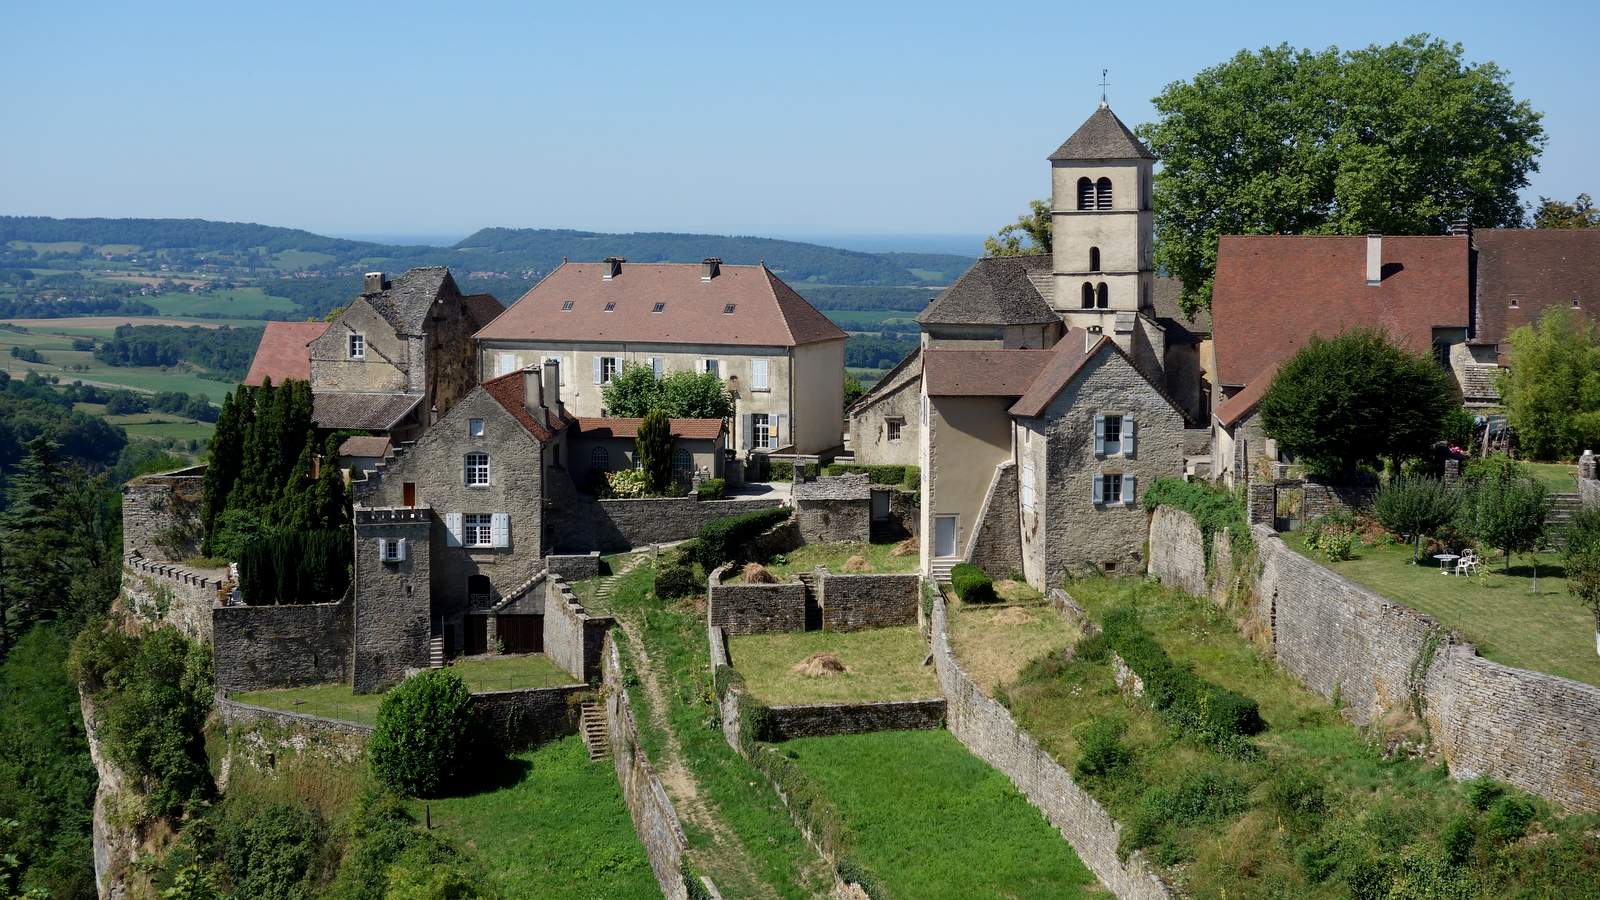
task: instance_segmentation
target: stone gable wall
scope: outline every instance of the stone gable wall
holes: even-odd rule
[[[1023,795],[1057,828],[1087,866],[1114,895],[1125,900],[1164,900],[1175,896],[1137,851],[1124,863],[1117,854],[1121,825],[1086,791],[1076,784],[1066,769],[1021,728],[1001,704],[984,694],[960,665],[949,645],[947,616],[943,597],[936,594],[933,606],[932,641],[934,665],[947,702],[947,727],[970,751],[1007,776]]]
[[[816,587],[821,596],[823,630],[843,632],[865,629],[916,624],[920,602],[921,576],[914,574],[819,574]]]
[[[1360,725],[1375,722],[1392,709],[1420,700],[1429,734],[1456,778],[1491,776],[1544,797],[1571,811],[1600,812],[1600,688],[1550,675],[1508,667],[1479,657],[1472,645],[1427,616],[1354,583],[1291,550],[1269,527],[1254,527],[1255,558],[1242,562],[1255,618],[1267,627],[1276,658],[1313,691],[1331,699],[1337,691],[1349,718]],[[1152,543],[1196,541],[1200,533],[1186,514],[1176,512],[1159,520],[1160,535],[1152,533]],[[1171,563],[1188,554],[1174,554],[1152,561],[1151,573],[1176,585],[1193,574]],[[1219,540],[1218,563],[1233,563],[1229,542]]]
[[[243,691],[345,682],[350,678],[351,608],[344,602],[333,604],[217,607],[211,610],[214,638],[213,645],[216,687],[222,691]]]
[[[709,624],[723,629],[729,634],[753,634],[804,631],[808,587],[799,581],[776,584],[721,584],[721,578],[727,572],[724,566],[708,576],[707,596]]]
[[[783,505],[777,497],[742,498],[718,501],[701,501],[695,497],[614,499],[596,500],[578,495],[574,502],[559,506],[553,513],[555,521],[552,536],[556,548],[563,553],[596,550],[609,553],[657,543],[666,543],[693,538],[705,524],[715,519]]]

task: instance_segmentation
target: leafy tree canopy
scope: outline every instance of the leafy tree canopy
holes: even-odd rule
[[[1015,256],[1050,253],[1052,246],[1052,216],[1049,202],[1045,200],[1031,200],[1029,204],[1029,210],[1014,223],[1002,227],[996,234],[985,239],[985,256]]]
[[[1502,376],[1500,388],[1510,424],[1516,431],[1519,448],[1525,456],[1537,459],[1572,459],[1586,447],[1600,441],[1600,331],[1582,314],[1563,307],[1548,308],[1536,326],[1521,326],[1510,334],[1509,372]]]
[[[1482,227],[1517,226],[1524,220],[1517,194],[1526,184],[1546,139],[1538,111],[1513,96],[1506,72],[1492,62],[1466,63],[1461,45],[1416,34],[1397,43],[1351,51],[1295,49],[1286,44],[1245,52],[1170,86],[1154,99],[1159,119],[1138,129],[1141,137],[1163,163],[1153,186],[1158,268],[1183,280],[1185,313],[1209,307],[1218,239],[1223,234],[1440,234],[1459,215]]]
[[[671,418],[727,418],[733,414],[732,397],[722,379],[714,373],[674,372],[658,380],[648,365],[626,364],[602,389],[603,406],[609,416],[640,418],[655,410],[660,410]]]
[[[1587,193],[1579,193],[1573,203],[1568,203],[1541,196],[1533,216],[1533,227],[1544,229],[1589,229],[1600,228],[1600,208],[1595,207],[1592,196]]]
[[[1442,434],[1449,413],[1460,404],[1452,378],[1427,356],[1413,354],[1392,345],[1380,331],[1353,330],[1330,340],[1313,335],[1304,347],[1281,366],[1259,406],[1265,432],[1278,442],[1279,449],[1325,473],[1353,474],[1358,464],[1388,457],[1398,461],[1423,455]]]

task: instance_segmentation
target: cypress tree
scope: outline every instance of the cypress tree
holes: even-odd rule
[[[249,387],[242,386],[235,392],[231,392],[226,396],[210,442],[201,513],[207,553],[211,552],[210,543],[217,519],[227,506],[228,497],[239,477],[243,452],[243,440],[241,408],[251,402]]]
[[[337,529],[346,526],[349,517],[348,498],[344,478],[337,461],[338,439],[330,435],[325,443],[319,475],[315,486],[314,501],[315,527],[322,529]]]
[[[647,492],[657,494],[664,492],[671,482],[671,445],[672,441],[668,416],[658,409],[651,411],[644,416],[637,431],[636,448],[640,467],[646,475]]]
[[[0,522],[0,546],[4,555],[0,563],[0,590],[4,605],[0,609],[0,654],[9,649],[11,642],[35,623],[55,617],[66,603],[71,580],[70,541],[58,499],[63,489],[65,473],[59,454],[59,445],[41,433],[26,444],[27,451],[6,492],[7,508]]]

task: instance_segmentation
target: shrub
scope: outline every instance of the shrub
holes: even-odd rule
[[[1076,726],[1071,733],[1079,748],[1079,756],[1074,768],[1078,777],[1110,777],[1121,771],[1132,759],[1131,750],[1120,742],[1127,725],[1119,720],[1102,717],[1095,717]]]
[[[887,464],[873,465],[837,464],[825,466],[824,473],[831,476],[845,474],[866,474],[872,484],[893,485],[905,485],[909,476],[916,475],[919,480],[918,467],[914,465],[895,465]]]
[[[250,539],[238,554],[240,592],[247,602],[253,605],[318,602],[342,597],[349,585],[352,546],[349,534],[343,530],[276,532]]]
[[[768,476],[770,480],[775,482],[784,481],[794,481],[796,476],[795,463],[791,460],[768,460]],[[817,464],[805,464],[801,471],[807,477],[813,477],[817,475],[819,470]]]
[[[1504,787],[1492,779],[1485,776],[1474,779],[1466,783],[1465,788],[1467,802],[1474,810],[1485,811],[1493,802],[1504,794]]]
[[[472,698],[460,676],[447,670],[437,669],[415,674],[388,692],[381,702],[367,752],[376,781],[398,792],[422,797],[436,796],[454,782],[464,770],[474,723]]]
[[[1375,512],[1381,524],[1391,532],[1411,537],[1413,545],[1413,562],[1417,561],[1423,537],[1430,536],[1449,523],[1456,517],[1459,505],[1459,496],[1453,487],[1438,479],[1422,477],[1397,477],[1380,488],[1375,499]]]
[[[1493,802],[1484,821],[1485,835],[1504,844],[1523,838],[1529,824],[1535,819],[1535,808],[1531,801],[1523,797],[1515,796],[1502,796]]]
[[[1447,859],[1454,865],[1462,865],[1470,858],[1477,839],[1476,824],[1473,817],[1468,814],[1462,814],[1453,819],[1445,828],[1441,835],[1441,846]]]
[[[1158,478],[1145,490],[1144,503],[1146,510],[1152,512],[1159,506],[1167,505],[1186,512],[1192,516],[1201,530],[1207,568],[1211,567],[1215,532],[1226,529],[1229,533],[1235,559],[1244,559],[1252,545],[1243,496],[1205,482],[1187,481],[1176,478]]]
[[[223,860],[228,870],[233,891],[239,896],[275,900],[297,900],[314,896],[327,839],[327,826],[314,811],[286,804],[274,804],[244,818],[226,817],[217,834]]]
[[[1154,854],[1158,862],[1169,865],[1182,861],[1189,853],[1164,839],[1172,829],[1192,824],[1217,822],[1246,810],[1249,806],[1248,785],[1238,779],[1218,771],[1202,770],[1181,775],[1174,785],[1155,787],[1144,794],[1119,843],[1119,854],[1125,857],[1131,851],[1160,844],[1162,848]]]
[[[644,497],[648,491],[648,477],[642,469],[630,468],[605,473],[605,492],[609,497],[624,498]]]
[[[720,500],[724,498],[726,489],[726,480],[719,478],[703,480],[696,489],[698,500]]]
[[[1295,827],[1307,827],[1314,824],[1327,810],[1326,790],[1320,779],[1305,769],[1294,767],[1281,768],[1268,779],[1266,790],[1266,799],[1269,807],[1276,813],[1283,824]]]
[[[1304,530],[1304,540],[1307,548],[1331,561],[1349,560],[1353,555],[1357,540],[1355,519],[1345,512],[1333,512],[1312,520]]]
[[[655,594],[660,598],[671,599],[693,595],[701,590],[703,584],[690,566],[678,564],[660,566],[656,571],[654,583]]]
[[[993,580],[977,566],[969,563],[961,563],[951,569],[951,584],[956,594],[963,602],[978,604],[998,602],[998,597],[994,588]]]
[[[653,409],[644,416],[637,429],[636,450],[639,471],[644,474],[648,492],[655,494],[663,493],[671,483],[672,467],[671,457],[672,438],[668,416],[659,409]]]
[[[695,540],[695,551],[703,569],[709,572],[725,562],[738,562],[743,560],[750,542],[772,527],[788,519],[792,511],[789,507],[776,507],[713,520],[702,527]]]

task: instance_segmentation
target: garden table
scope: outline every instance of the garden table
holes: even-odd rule
[[[1452,563],[1460,558],[1458,554],[1444,553],[1436,554],[1432,557],[1439,561],[1440,571],[1442,575],[1452,574],[1453,570]]]

